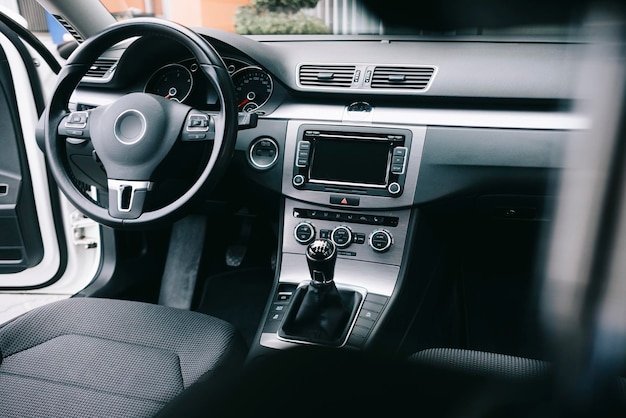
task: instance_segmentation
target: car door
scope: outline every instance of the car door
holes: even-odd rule
[[[36,306],[75,295],[96,277],[101,261],[100,229],[97,225],[77,212],[59,193],[46,167],[45,157],[36,143],[36,128],[47,97],[53,87],[59,64],[54,56],[39,39],[20,24],[0,12],[0,117],[0,324]]]

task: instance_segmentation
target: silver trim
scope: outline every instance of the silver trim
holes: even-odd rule
[[[258,110],[268,102],[274,92],[274,83],[272,78],[270,74],[262,68],[258,66],[252,65],[248,65],[248,66],[241,68],[230,75],[232,81],[234,86],[235,90],[237,89],[237,85],[235,83],[235,77],[238,77],[243,71],[247,71],[254,70],[262,72],[266,76],[267,76],[270,82],[270,90],[266,100],[261,103],[257,103],[256,101],[252,100],[244,105],[244,107],[249,103],[253,103],[257,106],[254,110]],[[239,109],[239,104],[237,106]]]
[[[133,207],[135,193],[139,190],[143,190],[150,191],[153,183],[149,181],[130,181],[109,179],[107,180],[109,192],[117,192],[117,210],[122,213],[127,213],[131,211]],[[122,208],[122,190],[127,187],[131,187],[131,193],[130,198],[129,205],[128,209]]]
[[[279,157],[279,150],[278,145],[276,141],[269,137],[261,137],[256,140],[252,144],[249,151],[249,160],[254,168],[261,169],[267,169],[273,166],[277,161]],[[267,164],[261,164],[257,162],[254,158],[254,151],[255,147],[261,143],[261,141],[267,141],[271,142],[275,150],[275,155],[271,162]]]
[[[401,172],[394,172],[390,170],[391,173],[394,174],[401,175],[405,174],[406,170],[406,167],[408,156],[409,151],[407,147],[403,146],[399,146],[392,149],[391,156],[391,166],[393,166],[393,158],[395,157],[393,153],[396,149],[404,149],[405,153],[403,160],[402,168]]]
[[[146,82],[143,89],[144,93],[151,93],[147,91],[148,84],[149,85],[158,73],[170,67],[180,67],[185,70],[188,74],[190,79],[190,83],[189,88],[187,92],[184,97],[180,99],[176,98],[170,98],[171,100],[175,100],[181,103],[188,98],[193,88],[194,84],[193,74],[188,68],[181,64],[177,63],[168,64],[161,67],[152,73]]]
[[[296,162],[296,166],[302,168],[307,167],[308,163],[308,159],[310,158],[311,145],[311,141],[303,140],[298,140],[296,151],[295,162]],[[307,164],[301,164],[298,162],[300,158],[300,153],[302,150],[302,144],[304,143],[309,144],[309,156],[307,159]]]
[[[389,250],[393,244],[393,235],[388,231],[384,229],[376,229],[369,235],[368,240],[368,244],[374,251],[379,253],[383,253]],[[372,242],[372,237],[377,233],[382,233],[387,236],[388,240],[388,241],[387,245],[383,248],[379,249],[375,247],[374,246]]]
[[[297,65],[296,70],[296,84],[299,88],[309,90],[346,92],[347,91],[355,91],[371,93],[376,92],[380,94],[392,93],[409,94],[413,95],[427,92],[430,88],[438,72],[438,66],[427,64],[399,64],[367,63],[347,63],[343,62],[323,63],[302,62]],[[432,68],[433,72],[425,88],[424,89],[406,88],[372,88],[371,83],[375,70],[377,66],[384,67],[411,68]],[[317,66],[322,67],[326,66],[330,67],[349,66],[354,67],[350,87],[338,87],[334,85],[312,85],[302,84],[300,78],[301,68],[306,65]],[[355,82],[355,73],[360,72],[359,78]],[[370,73],[370,78],[366,80],[368,70]]]
[[[198,112],[193,112],[188,114],[186,121],[185,127],[185,131],[190,132],[208,132],[210,128],[210,118],[207,114]],[[190,126],[190,122],[193,117],[200,117],[207,121],[207,126],[195,127]]]
[[[339,265],[344,262],[339,260],[361,261],[400,266],[406,241],[411,213],[410,209],[371,212],[349,208],[343,208],[312,205],[299,201],[286,199],[285,204],[283,225],[282,248],[283,254],[288,253],[299,254],[304,257],[305,247],[297,242],[292,234],[297,224],[307,221],[313,225],[317,231],[324,230],[332,230],[339,225],[346,225],[351,228],[353,235],[359,233],[366,237],[366,241],[362,244],[353,243],[348,251],[355,255],[346,255],[339,252],[337,257]],[[352,213],[360,215],[374,215],[384,217],[398,217],[398,226],[388,226],[380,224],[373,225],[329,218],[323,219],[310,219],[293,216],[295,209],[310,210],[315,210],[319,212]],[[367,238],[373,230],[385,228],[392,232],[394,236],[394,246],[384,253],[378,253],[371,250],[367,244]],[[304,277],[309,278],[308,269]],[[369,288],[363,284],[355,283],[364,287]],[[306,262],[303,258],[304,267],[306,268]],[[335,280],[340,281],[336,276]],[[298,281],[302,280],[302,276]]]
[[[326,123],[330,124],[345,123],[349,125],[368,124],[364,126],[386,125],[396,128],[408,128],[422,126],[470,127],[477,128],[543,129],[552,130],[581,130],[590,129],[591,121],[587,116],[570,112],[509,111],[489,110],[424,109],[403,107],[376,107],[376,111],[365,121],[359,121],[347,118],[347,115],[358,112],[346,112],[347,106],[314,104],[298,104],[284,103],[270,114],[263,116],[267,119],[288,120],[303,123]]]
[[[426,126],[404,126],[401,128],[411,131],[410,151],[406,158],[407,170],[404,182],[404,193],[397,197],[364,195],[360,195],[360,209],[378,209],[400,207],[409,207],[413,204],[426,132]],[[328,205],[329,194],[324,191],[309,190],[296,188],[292,183],[295,165],[293,159],[295,155],[300,128],[304,124],[318,125],[314,128],[323,130],[330,125],[323,122],[313,121],[292,120],[288,122],[286,136],[287,140],[284,145],[283,158],[283,172],[282,193],[288,197],[322,205]],[[353,130],[357,133],[362,126],[370,129],[374,127],[383,130],[389,129],[391,133],[398,130],[398,126],[364,124],[346,124],[341,127]],[[369,184],[363,186],[370,188],[374,186]],[[386,184],[380,187],[385,188]],[[338,183],[344,185],[348,183]]]
[[[297,242],[303,245],[305,245],[309,243],[314,239],[315,239],[316,234],[316,230],[314,226],[314,225],[309,222],[304,221],[299,223],[294,227],[293,232],[294,237]],[[302,225],[308,225],[311,229],[312,234],[311,235],[308,240],[304,241],[300,240],[297,235],[297,229]]]
[[[68,116],[68,118],[64,124],[65,128],[80,129],[84,129],[87,125],[89,117],[89,112],[87,111],[74,111],[76,112],[71,112]],[[72,123],[68,121],[70,120],[72,115],[76,115],[77,114],[84,114],[85,116],[85,123]]]
[[[113,129],[115,138],[124,145],[131,145],[135,144],[141,140],[142,140],[146,132],[147,126],[147,122],[145,117],[139,110],[133,109],[128,109],[117,116],[116,120],[115,120]],[[119,129],[118,122],[122,116],[131,113],[139,115],[142,125],[141,132],[135,140],[131,141],[127,141],[123,139],[118,136],[118,127]]]
[[[334,244],[337,248],[342,249],[349,247],[352,243],[353,237],[352,229],[349,227],[345,225],[342,225],[335,227],[332,231],[330,235],[330,239]],[[345,229],[348,233],[349,239],[346,243],[341,245],[337,243],[333,237],[333,236],[338,229]]]
[[[334,276],[334,280],[337,286],[353,286],[366,289],[368,293],[378,294],[384,296],[391,296],[396,285],[400,269],[400,265],[394,265],[372,262],[348,259],[338,255],[336,262]],[[284,253],[281,260],[280,283],[300,284],[303,280],[310,281],[310,274],[305,254]],[[367,246],[363,247],[369,251],[372,252]]]

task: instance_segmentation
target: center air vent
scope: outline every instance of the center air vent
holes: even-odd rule
[[[299,72],[299,80],[301,85],[306,86],[350,87],[351,87],[355,71],[355,66],[349,65],[301,65]]]
[[[435,67],[414,67],[376,66],[371,81],[371,89],[404,89],[425,90],[429,84],[435,71]]]
[[[85,75],[87,77],[102,79],[109,79],[115,69],[118,60],[114,59],[100,58],[95,61],[95,62],[89,69]]]

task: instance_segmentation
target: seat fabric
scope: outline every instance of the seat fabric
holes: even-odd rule
[[[194,382],[215,379],[235,372],[243,364],[247,348],[242,336],[227,322],[201,313],[138,302],[91,298],[73,298],[40,307],[0,326],[0,350],[2,357],[0,368],[0,417],[136,417],[153,416],[169,401]]]
[[[435,367],[446,368],[460,372],[465,372],[477,375],[515,379],[535,378],[544,377],[549,373],[551,366],[549,362],[540,360],[495,353],[473,350],[449,348],[431,348],[414,353],[408,359]]]

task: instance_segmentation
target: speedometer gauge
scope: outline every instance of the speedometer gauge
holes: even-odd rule
[[[252,112],[264,105],[269,99],[273,91],[273,82],[269,74],[258,67],[247,67],[235,72],[232,76],[239,111],[248,112]]]
[[[193,86],[193,76],[189,69],[182,65],[178,64],[171,64],[163,67],[156,71],[149,79],[144,90],[147,93],[152,93],[175,101],[183,102],[189,95]]]

